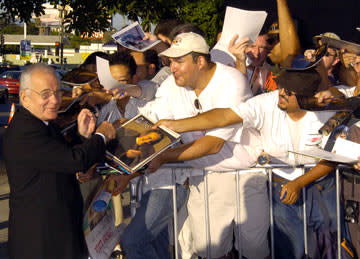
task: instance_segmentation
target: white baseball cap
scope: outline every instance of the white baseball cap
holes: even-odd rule
[[[180,57],[188,54],[192,52],[195,52],[205,54],[209,54],[209,47],[204,38],[200,35],[192,32],[187,32],[189,33],[182,33],[176,36],[171,45],[168,49],[160,53],[159,56],[164,56],[174,58]]]

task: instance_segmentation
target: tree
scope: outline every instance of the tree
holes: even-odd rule
[[[108,30],[110,26],[109,22],[111,15],[117,12],[128,16],[130,20],[140,21],[143,28],[147,32],[150,28],[150,24],[156,24],[161,20],[177,18],[193,24],[197,25],[204,30],[207,36],[209,44],[212,44],[218,31],[221,27],[225,9],[224,0],[132,0],[52,0],[48,1],[44,0],[29,0],[25,1],[9,0],[1,0],[0,7],[7,15],[13,19],[17,16],[21,21],[30,22],[32,12],[38,16],[45,12],[42,3],[49,2],[61,8],[68,5],[73,9],[65,14],[65,24],[70,24],[66,28],[67,31],[75,30],[78,35],[86,32],[90,33],[101,30]]]
[[[205,32],[207,39],[208,44],[211,46],[215,44],[217,35],[220,30],[221,30],[223,23],[225,12],[224,0],[187,0],[183,6],[179,11],[179,15],[185,23],[190,23],[196,25]]]
[[[161,20],[179,18],[179,10],[183,4],[183,0],[174,0],[170,1],[166,0],[145,0],[141,1],[135,0],[118,0],[111,9],[112,12],[118,12],[122,14],[127,15],[129,19],[136,21],[140,18],[142,27],[145,31],[149,31],[150,28],[150,24],[157,24]]]
[[[4,34],[23,34],[24,32],[24,27],[16,24],[10,24],[6,26],[0,31],[0,32]],[[28,24],[27,25],[27,33],[31,35],[37,35],[39,32],[39,28],[36,27],[35,23],[30,23]]]
[[[29,22],[31,20],[32,14],[39,16],[44,13],[44,7],[41,5],[47,2],[46,0],[32,0],[28,1],[8,0],[1,0],[0,3],[0,10],[3,10],[4,12],[0,14],[1,18],[5,15],[10,19],[14,21],[16,17],[17,19],[21,21]]]
[[[209,44],[212,45],[215,41],[216,36],[222,25],[225,12],[224,0],[174,0],[170,1],[164,0],[145,0],[141,1],[135,0],[130,1],[128,0],[118,0],[112,11],[127,15],[128,15],[129,19],[136,20],[140,18],[142,27],[145,31],[149,30],[151,23],[156,24],[161,20],[177,18],[187,23],[191,23],[200,27],[206,34]]]

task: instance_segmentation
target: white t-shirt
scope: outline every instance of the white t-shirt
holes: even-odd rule
[[[216,108],[228,108],[240,104],[252,96],[246,78],[237,70],[231,67],[216,63],[216,69],[212,78],[204,90],[197,97],[194,91],[187,87],[180,87],[176,85],[175,80],[173,76],[168,77],[159,88],[156,99],[152,102],[147,104],[141,111],[155,120],[164,119],[181,119],[197,115],[199,111],[195,106],[195,101],[197,98],[201,106],[201,113]],[[210,170],[211,171],[232,171],[239,169],[247,168],[255,164],[258,153],[261,149],[257,131],[249,130],[244,131],[244,135],[235,142],[229,141],[239,130],[242,124],[237,124],[222,128],[205,131],[197,131],[184,133],[180,135],[184,144],[195,140],[203,136],[212,136],[220,138],[226,141],[223,147],[219,153],[202,157],[198,159],[187,161],[188,164],[195,168]]]
[[[243,128],[252,128],[257,129],[260,133],[261,142],[265,152],[291,165],[308,164],[313,164],[317,162],[316,160],[305,156],[298,157],[297,162],[293,153],[289,153],[288,150],[295,151],[292,142],[287,117],[287,113],[278,108],[278,90],[272,92],[259,95],[250,99],[245,103],[232,107],[232,110],[243,119]],[[319,147],[325,139],[318,131],[322,126],[335,112],[320,111],[322,112],[307,112],[300,122],[303,124],[301,133],[294,134],[299,136],[299,140],[298,149],[304,151],[308,150],[314,147]],[[277,173],[283,177],[292,180],[299,176],[299,170],[279,170]],[[235,134],[235,140],[239,137]],[[241,134],[241,127],[238,134]]]

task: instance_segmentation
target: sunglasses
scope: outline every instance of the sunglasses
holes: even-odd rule
[[[334,54],[331,54],[328,52],[327,51],[324,55],[324,56],[329,57],[330,56],[335,57],[338,55]]]
[[[199,100],[197,99],[195,99],[194,104],[195,108],[200,111],[198,113],[199,115],[202,111],[202,107]]]
[[[281,87],[279,87],[279,91],[281,89],[283,89],[285,93],[287,96],[291,96],[296,95],[296,93],[285,88]]]

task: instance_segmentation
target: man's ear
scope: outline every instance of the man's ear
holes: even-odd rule
[[[156,67],[155,64],[149,64],[148,67],[148,74],[152,76],[155,75],[156,71]]]
[[[29,101],[29,96],[27,96],[27,95],[24,90],[19,92],[20,103],[25,107],[27,107],[30,100]]]
[[[204,69],[207,65],[207,62],[204,56],[199,56],[197,59],[197,64],[200,70]]]

